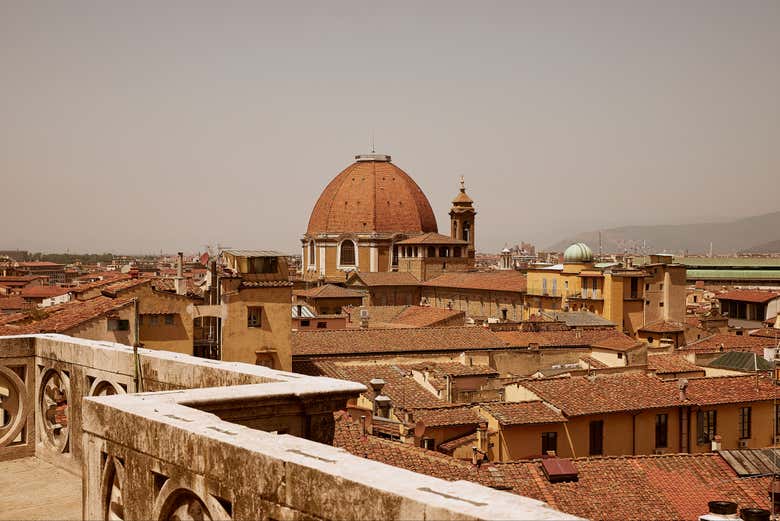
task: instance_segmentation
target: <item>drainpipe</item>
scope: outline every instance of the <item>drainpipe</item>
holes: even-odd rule
[[[138,349],[140,345],[139,320],[138,303],[138,298],[136,297],[132,299],[134,311],[134,340],[133,344],[134,364],[134,378],[135,392],[143,392],[143,386]]]
[[[576,454],[570,433],[568,429],[567,422],[564,422],[563,424],[565,432],[570,448],[572,454],[572,458],[576,458]]]

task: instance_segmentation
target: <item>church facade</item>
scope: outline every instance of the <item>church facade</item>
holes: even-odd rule
[[[448,271],[463,271],[473,268],[475,248],[475,218],[476,212],[461,179],[461,188],[450,211],[451,227],[450,236],[439,234],[436,219],[426,195],[408,174],[392,163],[389,155],[372,153],[355,156],[355,162],[338,174],[327,186],[318,199],[311,213],[306,233],[302,237],[302,268],[304,279],[310,282],[344,282],[352,272],[409,272],[421,281]]]

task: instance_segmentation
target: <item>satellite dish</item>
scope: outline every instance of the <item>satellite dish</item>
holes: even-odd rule
[[[418,420],[415,425],[414,434],[415,434],[415,438],[421,438],[423,435],[425,431],[426,427],[425,423],[421,420]]]

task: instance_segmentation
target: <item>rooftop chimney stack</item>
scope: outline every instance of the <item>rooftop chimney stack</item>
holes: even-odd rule
[[[687,401],[687,391],[688,383],[687,379],[678,379],[678,388],[680,392],[680,401],[685,402],[683,401]]]
[[[186,295],[186,282],[183,276],[183,252],[178,252],[177,267],[177,274],[174,280],[175,290],[178,295]]]
[[[738,520],[740,519],[737,514],[737,504],[729,501],[710,501],[708,504],[709,513],[699,517],[699,521],[715,521]]]
[[[366,309],[360,309],[360,328],[363,329],[367,329],[369,326],[369,311]]]

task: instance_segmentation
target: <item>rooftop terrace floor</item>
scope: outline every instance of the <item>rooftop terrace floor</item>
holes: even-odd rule
[[[80,520],[82,516],[82,485],[80,477],[33,457],[29,457],[8,461],[0,462],[0,520]]]

